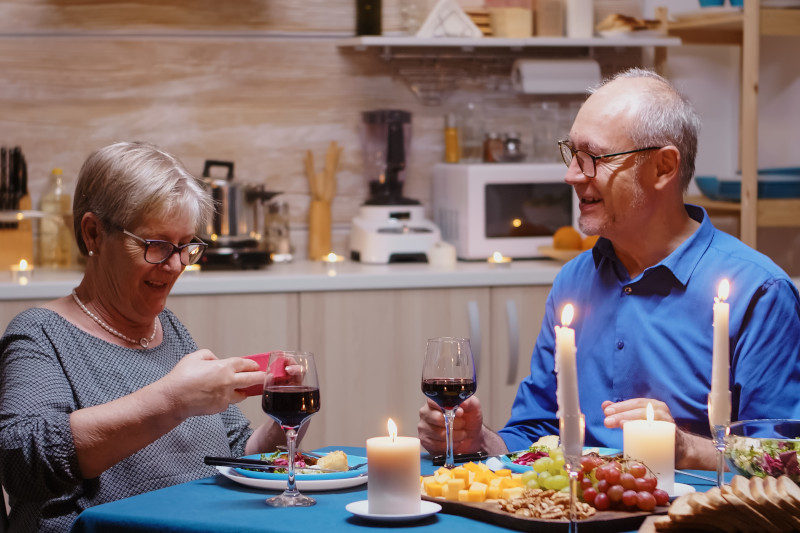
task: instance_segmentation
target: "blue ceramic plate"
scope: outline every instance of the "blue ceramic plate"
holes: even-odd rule
[[[516,453],[523,453],[529,450],[521,450],[516,452],[512,452],[509,454],[501,456],[500,460],[506,468],[510,469],[512,472],[521,473],[532,469],[532,466],[513,463],[509,456],[510,455]],[[621,453],[622,450],[610,448],[598,447],[584,447],[584,453],[591,452],[596,452],[603,456],[608,455],[613,455]]]
[[[355,470],[343,472],[322,473],[314,474],[306,474],[298,473],[295,477],[297,481],[301,481],[345,479],[358,477],[367,474],[367,465]],[[270,480],[281,480],[286,481],[287,477],[287,473],[278,473],[249,470],[241,468],[232,469],[239,474],[250,478]],[[348,455],[348,464],[351,466],[368,462],[366,457]],[[245,456],[245,458],[252,459],[261,459],[261,454]]]

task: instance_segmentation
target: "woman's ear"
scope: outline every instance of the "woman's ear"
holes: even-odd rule
[[[103,235],[102,224],[98,217],[93,212],[87,212],[82,217],[80,225],[83,239],[86,246],[87,250],[97,253],[102,242]]]
[[[662,189],[676,185],[682,187],[679,181],[680,151],[674,146],[670,145],[658,150],[655,156],[656,178],[654,185],[656,189]]]

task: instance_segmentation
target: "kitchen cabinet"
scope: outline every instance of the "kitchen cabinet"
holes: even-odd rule
[[[327,444],[362,446],[367,438],[387,434],[386,421],[391,417],[397,424],[400,435],[414,436],[417,432],[418,412],[424,401],[421,389],[421,374],[427,339],[439,336],[470,337],[478,373],[478,395],[482,394],[484,383],[489,383],[493,362],[489,354],[489,310],[490,288],[472,288],[309,292],[300,294],[300,348],[316,354],[322,396],[321,410],[312,420],[303,445],[311,448]]]
[[[491,323],[490,342],[490,349],[492,364],[489,387],[489,395],[482,398],[485,422],[492,428],[496,430],[504,426],[508,420],[519,383],[530,373],[530,359],[545,313],[545,304],[551,286],[519,286],[517,287],[495,287],[491,289],[490,310]]]
[[[188,329],[199,347],[209,349],[221,358],[266,352],[276,349],[296,349],[299,342],[299,293],[262,293],[258,294],[213,295],[170,295],[167,305]],[[238,405],[256,427],[267,418],[261,408],[261,397],[254,396],[246,399]]]
[[[740,216],[740,239],[755,249],[758,227],[787,226],[800,227],[800,218],[796,215],[800,207],[800,199],[757,199],[758,173],[758,95],[759,73],[759,47],[761,36],[800,36],[800,10],[794,9],[762,8],[758,0],[745,0],[743,12],[727,13],[674,22],[668,21],[666,8],[658,8],[658,15],[670,36],[678,37],[686,44],[716,44],[741,46],[742,56],[740,116],[740,133],[741,203],[731,202],[713,202],[700,197],[689,199],[694,203],[702,205],[712,213],[729,214],[737,212]]]

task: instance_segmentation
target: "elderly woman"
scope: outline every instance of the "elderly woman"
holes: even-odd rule
[[[198,262],[206,245],[195,236],[212,212],[213,203],[203,187],[175,157],[149,144],[123,142],[104,147],[91,155],[80,170],[74,201],[75,232],[80,252],[88,257],[84,278],[71,294],[16,316],[0,341],[0,478],[11,499],[11,531],[66,531],[81,510],[97,504],[211,475],[216,471],[202,463],[205,455],[237,456],[264,451],[286,440],[280,427],[269,421],[254,431],[235,404],[246,397],[241,389],[264,382],[256,362],[241,358],[218,359],[210,350],[198,349],[189,332],[165,306],[170,290],[186,266]]]

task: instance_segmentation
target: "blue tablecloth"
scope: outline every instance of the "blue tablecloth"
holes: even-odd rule
[[[454,515],[439,513],[417,522],[392,524],[370,522],[354,516],[344,508],[348,503],[367,499],[367,485],[342,490],[309,493],[318,501],[315,506],[307,508],[273,508],[264,504],[264,499],[276,493],[247,487],[218,475],[89,508],[80,515],[72,529],[73,533],[180,532],[228,532],[233,533],[264,532],[316,532],[324,529],[326,533],[361,532],[372,529],[412,530],[421,533],[427,531],[466,531],[481,533],[508,531],[504,528]],[[676,482],[690,484],[703,492],[714,484],[676,473]],[[342,449],[350,455],[365,455],[365,448],[329,447],[322,450]],[[424,455],[422,463],[422,475],[428,475],[436,469]],[[715,473],[696,472],[713,478]]]

